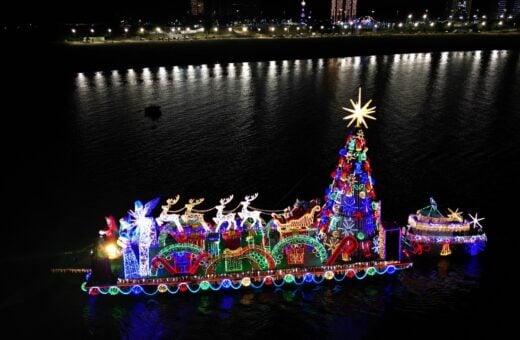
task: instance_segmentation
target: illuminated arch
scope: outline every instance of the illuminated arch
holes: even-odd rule
[[[173,244],[166,247],[160,250],[158,254],[152,259],[152,266],[157,269],[161,264],[166,270],[172,274],[178,274],[177,270],[172,266],[166,258],[171,254],[177,252],[189,252],[195,254],[197,256],[191,265],[189,269],[190,274],[195,274],[201,262],[209,256],[209,254],[199,247],[193,244],[185,243],[180,244]]]
[[[189,243],[179,243],[175,244],[172,244],[160,250],[157,256],[165,257],[175,252],[190,252],[198,255],[204,252],[204,250],[196,245]]]
[[[261,270],[275,269],[275,263],[274,259],[271,254],[264,250],[263,248],[255,246],[249,246],[244,248],[241,254],[243,254],[254,262],[258,263]]]
[[[325,263],[327,259],[327,253],[325,247],[319,242],[315,238],[305,235],[294,235],[285,238],[274,246],[271,252],[273,257],[278,260],[283,258],[283,251],[286,246],[294,245],[299,244],[304,244],[313,247],[316,251],[320,259],[321,263]]]

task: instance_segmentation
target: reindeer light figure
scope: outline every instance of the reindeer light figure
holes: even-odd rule
[[[246,220],[250,219],[253,221],[252,224],[253,226],[257,221],[261,229],[263,226],[262,221],[260,218],[260,211],[252,211],[248,210],[248,207],[252,201],[256,199],[258,196],[258,192],[253,195],[245,196],[245,200],[240,203],[241,206],[242,204],[242,210],[237,214],[240,216],[241,220],[241,225],[243,225]]]
[[[173,222],[177,228],[178,233],[179,232],[183,232],[184,230],[181,224],[180,215],[178,214],[173,213],[169,213],[170,208],[178,202],[180,198],[180,195],[178,195],[174,198],[170,198],[166,200],[167,205],[161,205],[162,211],[160,215],[156,220],[158,224],[162,226],[166,223],[170,223]]]
[[[184,213],[181,217],[182,221],[186,223],[189,221],[194,221],[200,223],[207,232],[211,231],[204,219],[204,215],[201,213],[196,213],[192,212],[193,208],[197,205],[201,204],[204,200],[204,198],[199,198],[201,199],[189,199],[189,201],[185,206],[186,209]]]
[[[229,230],[233,225],[233,230],[237,230],[237,226],[235,218],[236,213],[223,214],[223,210],[228,203],[232,200],[234,196],[230,195],[229,197],[221,199],[220,201],[220,205],[215,206],[216,211],[217,209],[217,213],[216,215],[213,219],[216,225],[215,232],[219,231],[220,227],[223,223],[227,222],[228,224],[227,230]]]

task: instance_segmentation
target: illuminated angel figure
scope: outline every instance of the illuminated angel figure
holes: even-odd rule
[[[143,206],[142,201],[136,201],[134,210],[128,212],[130,228],[134,228],[134,236],[138,239],[139,255],[139,274],[142,276],[150,276],[149,251],[150,247],[157,244],[156,224],[155,219],[149,215],[158,203],[160,198],[157,198],[148,202]]]

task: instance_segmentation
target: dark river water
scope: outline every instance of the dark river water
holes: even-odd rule
[[[482,336],[487,329],[497,334],[507,325],[505,318],[491,324],[489,320],[516,294],[507,273],[517,268],[511,261],[518,225],[515,208],[520,158],[520,60],[518,51],[473,51],[301,60],[295,60],[108,70],[92,73],[64,74],[47,70],[44,77],[28,75],[14,83],[18,108],[3,119],[5,158],[2,185],[5,201],[3,277],[0,309],[11,327],[21,334],[39,332],[65,337],[183,338],[221,337],[306,338],[444,338]],[[382,219],[405,225],[408,214],[427,205],[432,195],[444,211],[449,207],[486,217],[483,223],[489,238],[487,251],[477,257],[419,258],[412,269],[390,276],[378,276],[363,281],[303,288],[285,286],[284,290],[240,291],[149,298],[89,297],[79,290],[83,275],[48,274],[51,268],[88,266],[88,252],[109,213],[121,218],[137,199],[168,198],[180,193],[182,199],[206,197],[202,210],[216,205],[219,198],[232,194],[239,198],[258,191],[255,208],[282,209],[296,200],[322,197],[348,132],[341,108],[356,96],[359,85],[378,108],[366,134],[377,195],[382,201]],[[160,105],[162,114],[156,121],[144,115],[145,106]]]

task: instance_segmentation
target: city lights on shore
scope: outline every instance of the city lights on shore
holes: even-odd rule
[[[483,30],[495,30],[514,29],[517,25],[514,15],[505,12],[489,19],[477,10],[466,15],[455,14],[443,17],[435,17],[427,9],[419,13],[404,14],[401,21],[379,21],[373,18],[376,10],[372,10],[372,16],[366,16],[358,19],[340,20],[335,21],[330,24],[321,24],[314,27],[308,21],[295,23],[290,20],[284,20],[266,25],[245,20],[225,24],[217,23],[205,28],[201,21],[188,26],[183,26],[183,23],[176,19],[172,20],[169,25],[163,24],[157,26],[152,23],[143,23],[140,19],[138,27],[133,27],[125,20],[121,20],[121,26],[112,28],[101,24],[88,23],[86,28],[76,24],[67,28],[69,36],[75,40],[82,36],[90,41],[95,36],[104,36],[104,40],[111,40],[135,38],[141,40],[167,40],[213,38],[220,33],[226,34],[239,33],[239,36],[246,36],[259,37],[270,34],[274,37],[274,32],[280,32],[286,37],[313,36],[317,34],[321,36],[355,34],[394,32],[399,33],[411,33],[441,31],[442,27],[447,32],[479,32]],[[129,32],[136,33],[137,37]],[[213,32],[213,36],[207,36]]]

